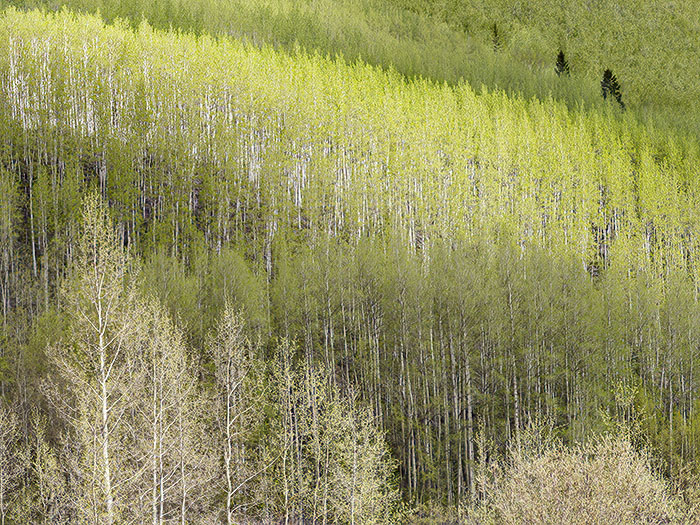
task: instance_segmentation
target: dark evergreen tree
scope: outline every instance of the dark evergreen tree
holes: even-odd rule
[[[492,29],[492,39],[494,51],[498,51],[501,49],[502,45],[502,41],[500,32],[496,23],[494,23]]]
[[[564,75],[569,77],[570,72],[568,63],[566,60],[563,50],[560,50],[558,54],[556,63],[555,67],[555,71],[558,76]]]
[[[608,95],[612,96],[620,105],[624,110],[625,105],[622,99],[619,82],[610,69],[606,69],[604,72],[603,78],[601,82],[602,95],[605,100]]]

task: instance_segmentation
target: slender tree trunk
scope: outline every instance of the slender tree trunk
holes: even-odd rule
[[[187,519],[186,517],[187,513],[187,496],[188,492],[185,459],[185,424],[182,409],[182,405],[178,411],[180,440],[179,441],[180,449],[180,476],[181,492],[180,519],[181,525],[186,525]]]
[[[357,443],[355,442],[353,446],[353,470],[352,479],[351,502],[351,525],[355,525],[355,492],[357,477]],[[356,439],[354,435],[352,439]]]
[[[673,447],[673,388],[672,377],[669,373],[669,465],[670,475],[673,476],[673,458],[674,454]]]
[[[38,273],[37,266],[36,243],[35,238],[34,223],[33,200],[33,174],[30,166],[29,181],[30,181],[29,186],[30,198],[29,202],[30,220],[30,227],[32,250],[33,277],[37,277]]]
[[[5,525],[5,516],[6,512],[5,510],[4,493],[5,489],[4,485],[5,483],[4,476],[4,470],[0,467],[0,525]]]
[[[470,493],[472,502],[475,501],[476,496],[473,464],[474,458],[473,420],[472,387],[470,365],[467,357],[465,366],[467,389],[467,409],[468,429],[467,434],[468,456],[468,473]]]
[[[520,431],[521,427],[520,418],[520,412],[519,393],[517,377],[517,373],[515,365],[515,359],[513,356],[513,382],[514,404],[514,416],[516,446],[517,445],[519,451],[520,449]]]
[[[227,525],[233,525],[232,507],[231,505],[233,492],[232,475],[231,469],[232,451],[231,420],[231,392],[230,388],[231,382],[231,363],[229,359],[227,367],[226,418],[226,430],[225,428],[226,439],[224,457],[227,487],[226,501]]]
[[[158,426],[159,422],[157,396],[157,389],[154,384],[153,391],[153,409],[152,416],[153,420],[152,439],[152,519],[153,525],[158,525]],[[155,364],[155,360],[154,358],[152,370],[154,379],[155,380],[156,375]]]
[[[165,477],[163,460],[164,456],[163,446],[164,428],[164,421],[165,413],[163,405],[163,379],[162,375],[156,389],[158,392],[158,408],[159,414],[157,427],[158,431],[158,493],[159,523],[162,523],[164,519],[165,509]]]
[[[100,334],[100,370],[101,374],[102,430],[102,458],[104,471],[103,476],[103,480],[105,493],[106,513],[107,523],[112,524],[114,520],[112,485],[110,466],[109,445],[108,406],[107,383],[107,373],[104,347],[103,334]]]

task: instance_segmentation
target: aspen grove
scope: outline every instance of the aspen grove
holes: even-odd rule
[[[548,427],[564,445],[599,443],[597,435],[625,428],[631,443],[610,442],[614,457],[636,462],[665,510],[643,516],[675,516],[674,504],[693,506],[700,452],[700,151],[694,138],[678,129],[657,128],[637,113],[602,102],[575,105],[565,97],[529,95],[418,76],[311,50],[297,52],[217,34],[154,29],[147,21],[107,23],[96,15],[6,8],[0,20],[0,523],[379,523],[418,520],[420,506],[445,507],[465,521],[501,480],[492,462],[509,450],[522,466],[520,443],[532,443],[532,428]],[[645,461],[631,446],[650,450],[656,460]],[[581,465],[599,465],[581,452]]]

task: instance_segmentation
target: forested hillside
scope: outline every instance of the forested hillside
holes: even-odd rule
[[[399,28],[413,20],[435,28],[435,35],[373,42],[367,35],[390,35],[387,12],[349,1],[342,17],[309,29],[308,41],[294,45],[297,26],[279,13],[298,13],[301,21],[325,12],[322,4],[269,4],[269,19],[244,15],[268,4],[233,8],[249,26],[227,26],[222,5],[202,2],[172,6],[153,20],[158,28],[171,19],[186,31],[153,29],[138,6],[101,4],[109,23],[94,15],[5,9],[0,16],[0,290],[3,309],[0,339],[0,516],[6,522],[232,522],[274,520],[346,523],[405,522],[425,507],[461,508],[464,518],[504,482],[492,459],[512,450],[512,465],[531,465],[520,448],[542,424],[566,445],[595,443],[600,433],[623,428],[635,446],[654,455],[647,463],[621,444],[595,448],[602,462],[621,457],[645,473],[640,490],[663,509],[643,515],[673,521],[696,502],[700,435],[698,349],[700,342],[700,162],[698,145],[679,120],[660,127],[650,124],[645,106],[658,118],[668,113],[660,91],[647,100],[630,80],[626,111],[601,100],[593,62],[571,52],[572,76],[557,77],[553,64],[507,70],[510,62],[477,36],[462,36],[484,63],[460,64],[448,42],[438,70],[429,56],[455,24],[432,4],[401,12]],[[328,27],[340,27],[337,39],[311,45]],[[520,514],[493,497],[503,522]],[[349,39],[356,21],[371,20]]]
[[[481,86],[540,99],[550,96],[566,102],[570,108],[600,106],[599,86],[604,70],[611,68],[619,78],[628,109],[655,126],[697,136],[700,124],[695,105],[700,94],[697,79],[700,74],[700,24],[696,5],[691,2],[655,2],[637,0],[621,4],[612,0],[551,2],[484,0],[262,0],[1,0],[0,5],[57,9],[64,5],[72,9],[101,14],[108,22],[120,17],[137,26],[145,17],[154,27],[232,36],[260,45],[267,44],[295,53],[302,49],[391,68],[408,77],[419,76],[453,84],[465,79],[478,91]],[[556,52],[565,51],[572,77],[554,75]]]
[[[700,73],[700,63],[696,58],[700,50],[700,19],[697,5],[692,2],[661,2],[634,0],[622,3],[610,0],[581,1],[569,0],[556,2],[520,0],[387,0],[392,4],[444,22],[453,27],[461,27],[476,38],[493,40],[495,30],[503,50],[513,56],[517,62],[550,67],[557,47],[566,51],[574,74],[599,81],[605,68],[612,68],[621,79],[623,87],[636,111],[650,118],[659,126],[673,125],[697,134],[699,121],[695,106],[700,92],[697,80]]]

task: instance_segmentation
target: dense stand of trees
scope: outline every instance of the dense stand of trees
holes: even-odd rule
[[[291,56],[227,40],[110,26],[93,17],[9,10],[0,21],[0,133],[0,206],[2,326],[0,380],[4,425],[0,463],[20,448],[28,461],[3,470],[3,487],[25,487],[2,492],[0,512],[18,497],[36,517],[12,515],[16,521],[66,516],[115,522],[149,515],[154,521],[195,516],[222,521],[241,515],[368,522],[396,503],[386,442],[395,459],[404,496],[414,501],[443,500],[451,505],[478,496],[475,467],[536,419],[550,419],[568,441],[584,441],[618,419],[638,424],[674,480],[693,468],[700,443],[697,360],[700,335],[697,150],[611,110],[570,112],[563,104],[433,84],[317,56]],[[109,221],[99,202],[109,203]]]
[[[622,5],[614,0],[600,0],[593,3],[574,0],[532,2],[527,0],[384,0],[380,2],[411,10],[420,16],[444,22],[453,27],[464,27],[472,38],[490,42],[494,23],[498,26],[501,37],[503,54],[510,55],[515,63],[528,64],[536,70],[549,62],[558,45],[564,47],[578,82],[585,78],[600,80],[602,67],[610,67],[625,83],[625,103],[639,114],[647,116],[659,126],[685,130],[697,136],[700,123],[695,107],[700,91],[697,79],[700,72],[700,63],[696,59],[700,51],[700,22],[694,4],[660,2],[645,0],[631,0]]]
[[[349,62],[359,61],[395,71],[410,78],[422,77],[452,84],[464,81],[478,89],[481,85],[518,94],[526,98],[551,96],[575,108],[582,104],[588,107],[601,106],[597,79],[581,77],[574,80],[558,79],[552,73],[549,60],[554,48],[524,44],[526,60],[510,52],[494,53],[492,34],[493,22],[456,24],[382,0],[362,1],[344,0],[132,0],[125,2],[118,0],[0,0],[0,6],[11,5],[26,9],[38,7],[57,10],[64,6],[77,11],[97,14],[110,22],[120,19],[136,28],[144,18],[155,28],[166,30],[170,28],[187,32],[239,38],[258,46],[267,45],[294,54],[307,52],[340,57]]]
[[[338,523],[370,523],[389,519],[397,509],[398,495],[393,479],[394,466],[374,416],[353,397],[344,396],[321,370],[299,358],[287,342],[280,343],[276,359],[262,362],[244,336],[244,320],[228,305],[216,327],[209,333],[205,352],[187,348],[182,333],[156,298],[148,298],[139,288],[138,266],[113,228],[100,197],[93,193],[85,200],[82,228],[69,274],[62,283],[59,309],[64,321],[62,333],[46,350],[50,366],[36,393],[46,401],[45,415],[39,415],[37,401],[28,406],[12,396],[2,397],[0,408],[0,514],[3,523],[49,522],[54,523],[238,523],[242,520],[327,521]],[[195,364],[204,355],[203,365]]]
[[[700,125],[695,106],[700,93],[697,83],[700,26],[694,4],[631,0],[622,6],[614,0],[601,0],[592,5],[574,0],[551,2],[484,0],[466,2],[460,0],[315,0],[81,0],[0,0],[0,6],[68,8],[100,15],[110,21],[121,17],[137,27],[143,17],[159,29],[173,28],[216,36],[227,35],[296,52],[301,48],[354,61],[358,59],[408,75],[455,83],[464,80],[476,88],[482,85],[524,96],[544,98],[551,96],[575,108],[579,105],[598,106],[601,67],[611,67],[625,84],[625,101],[629,108],[665,129],[682,130],[697,137]],[[551,58],[563,46],[572,67],[573,79],[556,78],[551,69]],[[498,33],[498,53],[494,53],[494,26]]]

